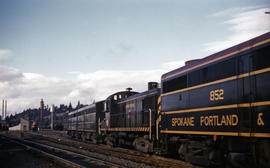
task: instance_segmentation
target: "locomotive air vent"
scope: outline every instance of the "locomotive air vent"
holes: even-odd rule
[[[187,65],[193,63],[194,63],[200,60],[201,59],[195,59],[187,61],[186,60],[185,65]]]
[[[148,82],[148,90],[155,89],[153,88],[158,88],[158,83],[156,82]]]

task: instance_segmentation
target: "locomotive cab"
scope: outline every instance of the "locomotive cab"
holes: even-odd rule
[[[106,99],[104,103],[105,113],[105,117],[103,121],[102,120],[101,128],[104,129],[105,129],[116,126],[117,124],[117,122],[112,122],[111,124],[111,119],[114,120],[112,119],[116,116],[114,115],[119,115],[118,109],[117,108],[118,102],[124,99],[129,97],[130,96],[139,93],[137,92],[133,92],[131,88],[127,88],[127,90],[125,91],[115,93],[111,95]]]

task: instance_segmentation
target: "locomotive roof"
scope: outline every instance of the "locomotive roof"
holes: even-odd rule
[[[247,41],[234,46],[216,53],[209,56],[205,57],[201,59],[196,60],[189,63],[184,66],[174,70],[167,73],[163,74],[161,79],[163,80],[179,75],[188,71],[207,64],[210,63],[214,62],[221,59],[226,58],[233,55],[246,50],[264,43],[270,42],[270,32],[268,32],[264,34],[254,38]]]
[[[121,92],[117,92],[109,96],[108,96],[106,100],[109,99],[110,99],[115,95],[117,95],[125,93],[137,94],[139,92],[129,91],[119,91]]]
[[[89,108],[94,108],[96,104],[94,103],[95,104],[91,104],[80,108],[72,111],[67,114],[70,115],[75,114],[84,110],[91,109]]]
[[[144,97],[145,96],[154,94],[159,92],[160,88],[153,88],[155,89],[148,90],[144,92],[138,93],[122,100],[119,102],[119,104],[129,101],[136,99],[140,97]]]

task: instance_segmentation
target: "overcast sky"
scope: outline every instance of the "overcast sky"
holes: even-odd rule
[[[159,81],[162,74],[183,65],[185,61],[204,57],[231,46],[270,31],[270,15],[265,14],[265,11],[270,11],[270,5],[269,0],[205,0],[201,1],[197,0],[180,1],[176,0],[45,0],[0,0],[0,99],[8,99],[8,113],[18,113],[28,108],[37,108],[42,97],[46,104],[67,104],[71,101],[74,106],[79,99],[83,104],[87,104],[104,99],[109,95],[117,91],[130,87],[137,91],[146,91],[148,81]]]

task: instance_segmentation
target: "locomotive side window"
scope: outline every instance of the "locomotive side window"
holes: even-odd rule
[[[270,65],[270,54],[269,56],[270,50],[270,46],[263,48],[258,50],[255,52],[253,57],[252,58],[252,69],[253,71],[258,70],[269,67]]]
[[[188,74],[188,87],[191,87],[202,83],[202,78],[201,80],[202,76],[202,70],[199,70],[191,72]]]
[[[190,87],[204,83],[210,82],[225,78],[236,75],[236,70],[235,72],[236,66],[236,60],[237,59],[233,58],[231,59],[217,63],[213,65],[208,66],[204,68],[191,72],[188,75],[188,87]]]
[[[208,70],[205,77],[208,83],[209,82],[215,81],[221,79],[222,79],[236,75],[236,60],[235,58],[231,58],[231,59],[209,66]]]
[[[250,56],[251,55],[243,55],[239,57],[238,58],[238,74],[242,74],[247,73],[249,72],[249,68],[250,62],[249,64]]]
[[[180,77],[164,82],[163,83],[163,93],[171,92],[172,91],[186,88],[187,86],[187,75],[185,75]]]

